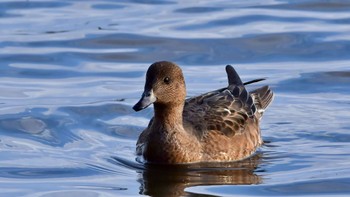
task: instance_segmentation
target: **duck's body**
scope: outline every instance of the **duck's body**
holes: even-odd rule
[[[176,64],[169,62],[156,62],[148,68],[144,93],[141,99],[133,108],[138,111],[153,103],[155,114],[148,126],[141,134],[137,143],[137,154],[143,156],[146,161],[154,163],[166,163],[170,164],[183,163],[206,162],[234,161],[243,159],[253,154],[262,143],[259,126],[259,122],[263,112],[273,99],[273,92],[266,86],[248,93],[238,75],[231,66],[227,66],[226,69],[230,86],[185,100],[186,92],[185,84],[181,69]]]

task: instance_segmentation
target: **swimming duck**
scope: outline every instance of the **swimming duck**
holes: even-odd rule
[[[141,133],[137,141],[136,154],[143,157],[147,162],[153,163],[174,164],[204,162],[221,162],[242,160],[252,155],[263,142],[261,136],[259,125],[260,120],[265,110],[269,105],[273,99],[273,93],[268,86],[265,86],[249,92],[246,89],[244,84],[233,67],[229,65],[225,66],[229,83],[227,87],[186,99],[186,90],[184,78],[181,68],[174,63],[166,61],[161,61],[152,64],[147,70],[144,91],[141,98],[132,108],[136,111],[142,110],[152,104],[154,107],[154,116],[150,121],[147,128]]]

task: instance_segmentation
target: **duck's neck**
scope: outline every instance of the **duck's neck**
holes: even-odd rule
[[[184,103],[168,104],[167,105],[155,103],[154,106],[154,111],[155,113],[154,118],[156,125],[161,125],[164,127],[171,127],[182,126],[183,124],[183,120],[182,116],[184,105]]]

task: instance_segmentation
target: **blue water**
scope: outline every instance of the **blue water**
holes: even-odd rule
[[[350,1],[330,0],[293,0],[237,1],[223,0],[217,1],[133,0],[113,1],[109,0],[87,1],[71,0],[11,1],[0,1],[0,196],[41,196],[45,197],[72,196],[287,196],[350,196]],[[145,72],[149,65],[158,60],[174,61],[182,67],[186,78],[188,97],[225,86],[227,81],[224,69],[226,64],[233,64],[244,81],[264,77],[268,79],[258,84],[249,85],[249,90],[269,83],[275,92],[275,100],[264,116],[261,126],[265,145],[250,159],[239,162],[174,166],[158,166],[142,164],[135,160],[135,144],[138,136],[152,116],[152,108],[136,113],[130,107],[135,104],[142,92]]]

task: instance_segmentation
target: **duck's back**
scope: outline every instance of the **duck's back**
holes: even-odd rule
[[[195,97],[187,99],[185,105],[183,114],[184,126],[185,130],[194,134],[201,143],[203,151],[202,161],[216,161],[239,160],[251,155],[262,143],[259,126],[259,121],[264,111],[272,101],[273,93],[267,86],[257,89],[249,93],[236,72],[231,66],[227,66],[226,69],[229,81],[229,87],[214,91]]]

